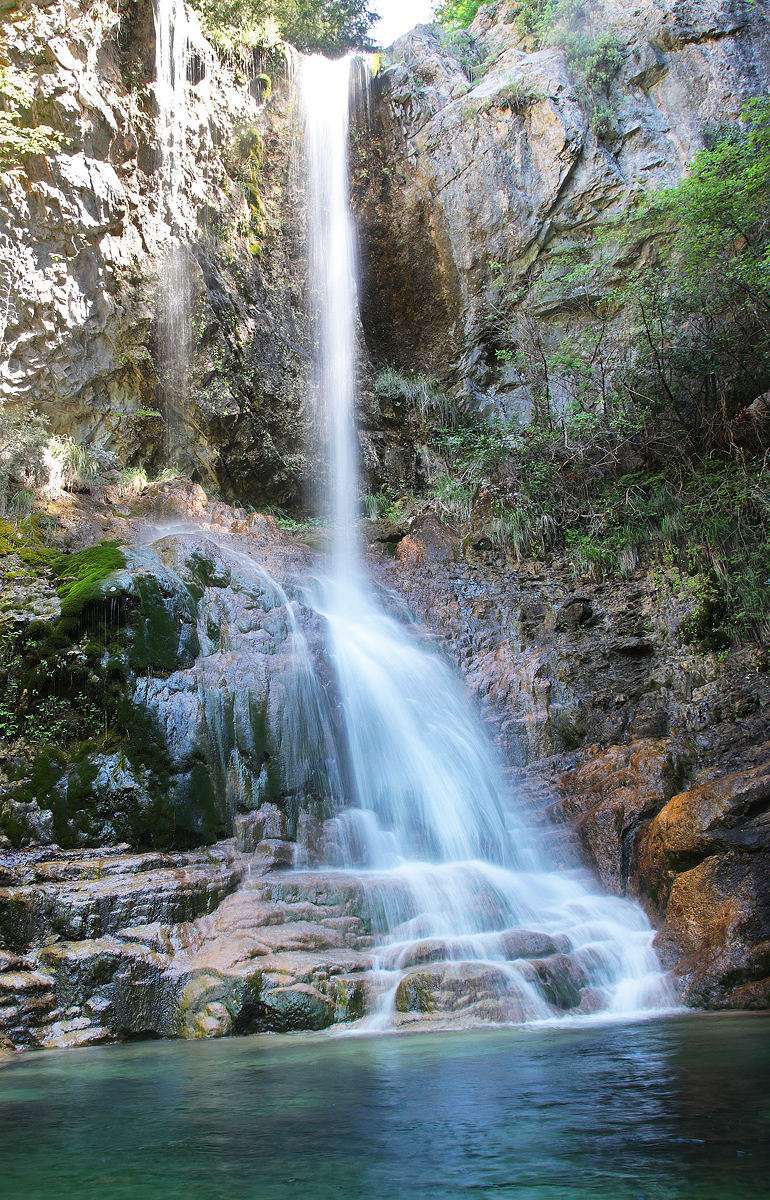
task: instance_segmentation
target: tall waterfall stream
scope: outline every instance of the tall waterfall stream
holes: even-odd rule
[[[344,747],[336,758],[340,740],[291,600],[261,563],[219,540],[218,546],[241,595],[267,588],[278,598],[292,650],[294,682],[282,682],[287,696],[280,739],[286,780],[308,778],[308,759],[314,755],[333,816],[334,848],[310,868],[328,882],[338,871],[362,894],[374,914],[367,1012],[351,1028],[369,1030],[390,1027],[399,1011],[440,1016],[443,1007],[457,1020],[521,1023],[600,1013],[628,1015],[670,1008],[673,996],[652,947],[653,931],[637,903],[604,894],[585,872],[550,868],[517,800],[509,794],[496,754],[450,665],[418,644],[407,627],[383,611],[367,578],[358,545],[358,441],[355,423],[357,331],[355,248],[348,198],[347,148],[351,61],[305,57],[299,75],[308,203],[310,289],[315,327],[314,432],[324,455],[327,492],[321,499],[333,526],[332,548],[326,576],[303,580],[295,591],[320,619],[334,672]],[[228,730],[248,726],[250,652],[247,633],[211,654],[198,683],[227,801],[234,816],[243,795],[262,796],[265,781],[249,774]],[[172,194],[180,121],[168,116],[170,189]],[[163,682],[148,679],[141,694],[146,705],[160,704]],[[178,539],[157,542],[161,557]],[[169,84],[162,93],[177,104],[176,89]],[[294,865],[307,856],[299,844]]]
[[[343,811],[347,865],[366,864],[386,915],[389,933],[375,953],[383,978],[380,1009],[370,1023],[386,1024],[403,970],[419,962],[445,962],[447,974],[459,981],[475,972],[469,964],[493,963],[508,976],[508,1012],[521,1020],[548,1018],[553,1012],[536,985],[539,977],[525,949],[543,935],[578,964],[589,983],[593,1007],[627,1013],[671,1003],[652,945],[652,931],[638,905],[596,893],[579,873],[548,871],[507,793],[496,757],[450,668],[437,656],[418,648],[406,629],[379,609],[360,562],[357,540],[358,479],[355,419],[356,301],[354,240],[348,204],[347,154],[350,62],[306,57],[300,73],[308,182],[311,291],[317,308],[317,427],[327,453],[334,532],[332,568],[316,606],[326,619],[343,707],[355,802]]]

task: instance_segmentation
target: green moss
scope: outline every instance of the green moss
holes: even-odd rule
[[[53,522],[43,513],[37,512],[29,515],[0,519],[0,557],[18,553],[21,560],[36,573],[45,568],[51,567],[60,556],[58,552],[47,544]],[[14,572],[12,577],[19,577],[21,573]],[[6,572],[6,577],[11,573]]]
[[[57,590],[62,602],[62,616],[72,616],[80,614],[86,604],[103,597],[102,583],[114,572],[126,567],[126,559],[117,542],[104,542],[99,545],[75,553],[58,555],[52,566],[54,574],[60,581]]]
[[[218,805],[215,791],[206,764],[202,762],[196,762],[188,776],[177,784],[172,797],[173,815],[176,843],[195,845],[203,843],[210,843],[227,834]]]
[[[191,596],[178,597],[167,595],[158,579],[152,575],[137,580],[138,609],[130,615],[132,634],[129,649],[129,664],[135,671],[145,671],[150,668],[156,671],[169,673],[194,658],[200,650],[195,625],[195,606]]]

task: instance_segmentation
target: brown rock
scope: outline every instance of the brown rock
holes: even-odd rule
[[[458,561],[460,557],[461,541],[453,531],[433,515],[429,514],[418,518],[413,524],[409,534],[398,543],[395,557],[400,564],[415,566],[428,562],[441,564]]]
[[[751,770],[729,774],[673,797],[649,826],[640,849],[638,864],[638,886],[641,893],[648,895],[659,913],[664,912],[672,884],[678,873],[708,855],[738,849],[755,852],[766,848],[770,842],[770,829],[765,816],[770,804],[770,762],[765,761]]]
[[[713,855],[676,878],[671,889],[666,922],[655,943],[664,965],[672,966],[685,1000],[691,1004],[718,1008],[767,1007],[770,1003],[770,865],[765,858],[750,857],[733,852],[722,856]]]

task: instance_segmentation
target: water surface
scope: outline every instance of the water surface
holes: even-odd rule
[[[519,1200],[559,1200],[563,1198],[745,1200],[767,1196],[770,1170],[770,1018],[759,1015],[689,1015],[646,1022],[540,1030],[525,1029],[349,1038],[319,1035],[265,1036],[209,1042],[157,1042],[16,1056],[0,1069],[0,1193],[4,1200],[176,1200],[294,1200],[398,1200],[402,1198],[515,1197]]]

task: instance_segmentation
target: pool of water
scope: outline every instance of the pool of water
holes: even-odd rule
[[[150,1042],[72,1051],[18,1055],[0,1067],[0,1194],[4,1200],[174,1200],[295,1200],[400,1200],[407,1197],[611,1198],[616,1200],[767,1197],[770,1183],[770,1016],[694,1014],[640,1023],[369,1037],[265,1036],[209,1042]]]

